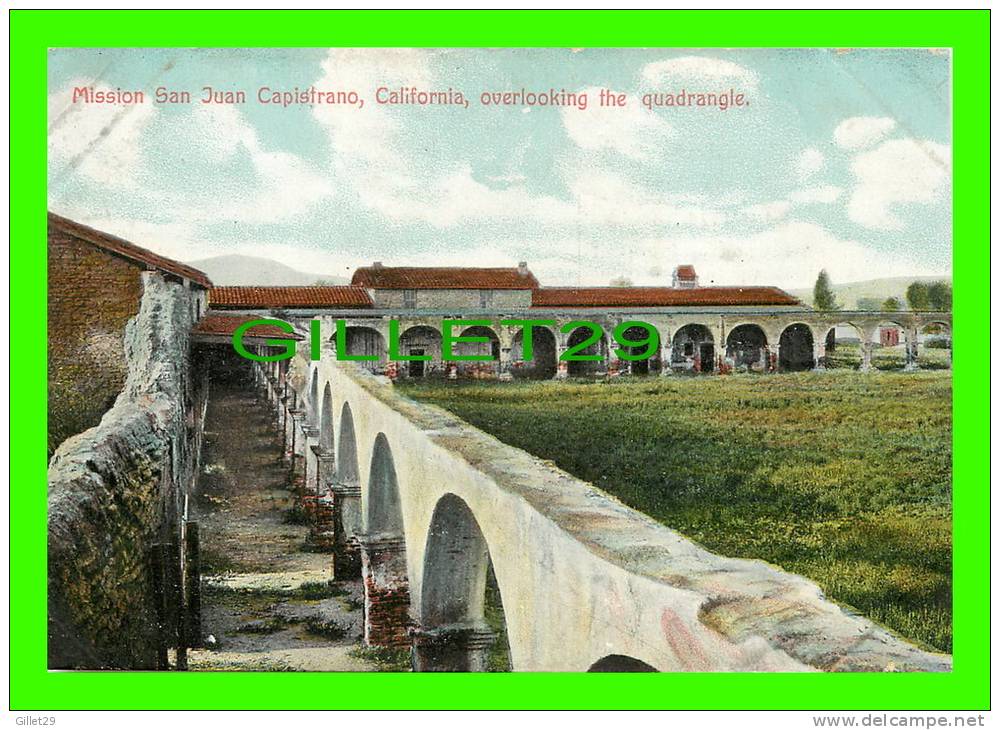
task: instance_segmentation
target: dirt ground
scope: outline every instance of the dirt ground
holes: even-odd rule
[[[214,385],[206,418],[202,468],[195,510],[200,523],[202,562],[202,634],[205,647],[189,651],[189,669],[197,671],[372,671],[405,669],[403,656],[388,656],[362,648],[362,588],[359,581],[333,583],[331,555],[305,551],[308,529],[297,516],[288,487],[289,470],[281,461],[281,440],[266,404],[256,398],[248,387]]]

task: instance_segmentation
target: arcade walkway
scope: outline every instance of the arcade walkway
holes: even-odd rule
[[[291,509],[293,502],[288,486],[288,468],[281,463],[281,442],[265,405],[257,400],[249,386],[213,384],[206,419],[205,443],[196,509],[199,515],[202,557],[202,636],[206,646],[189,652],[190,670],[288,671],[374,671],[380,667],[356,654],[362,629],[361,581],[328,584],[332,572],[330,554],[305,551],[308,529]]]

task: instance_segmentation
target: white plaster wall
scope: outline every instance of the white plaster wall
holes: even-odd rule
[[[435,506],[443,495],[453,493],[468,503],[487,542],[503,601],[515,671],[583,671],[609,653],[635,657],[663,671],[949,670],[950,657],[925,653],[860,617],[849,615],[825,599],[813,583],[760,562],[724,558],[710,553],[593,487],[481,432],[439,408],[416,403],[397,395],[388,381],[328,359],[319,363],[319,394],[330,383],[338,438],[343,402],[350,402],[357,443],[363,510],[368,510],[370,465],[376,436],[384,432],[391,449],[400,491],[413,616],[419,623],[421,589],[427,536]],[[292,379],[304,393],[310,363],[300,357],[294,361]]]

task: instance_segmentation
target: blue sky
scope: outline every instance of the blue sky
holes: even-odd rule
[[[945,50],[716,49],[53,49],[49,66],[49,205],[53,210],[184,261],[232,252],[267,257],[305,271],[341,276],[376,259],[391,265],[513,265],[525,259],[544,284],[604,284],[621,275],[638,284],[668,284],[675,264],[694,263],[704,284],[772,284],[789,288],[812,285],[819,268],[827,268],[836,283],[887,276],[948,274],[951,266],[950,57]],[[148,103],[157,85],[191,92],[197,103],[203,87],[246,90],[246,105],[91,105],[70,102],[73,86],[146,90]],[[365,108],[261,105],[256,98],[260,86],[357,90]],[[484,107],[480,93],[522,89],[588,92],[588,108]],[[747,96],[746,108],[645,108],[640,103],[646,92],[717,92],[732,89]],[[374,103],[379,86],[463,91],[470,107],[385,106]],[[625,108],[601,109],[595,96],[601,87],[628,94]]]

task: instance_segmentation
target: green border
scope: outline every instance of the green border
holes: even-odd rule
[[[11,708],[16,710],[99,709],[567,708],[582,709],[891,709],[898,710],[987,709],[989,699],[989,348],[979,343],[989,332],[989,11],[41,11],[11,10],[11,300],[18,302],[18,319],[37,343],[46,324],[46,163],[46,52],[49,47],[180,46],[606,46],[950,47],[954,49],[954,327],[958,347],[954,362],[954,671],[947,674],[602,674],[425,675],[286,673],[50,673],[46,671],[46,542],[45,457],[46,370],[43,348],[25,349],[26,368],[17,363],[18,387],[11,389],[11,412],[22,414],[11,434],[10,529]]]

